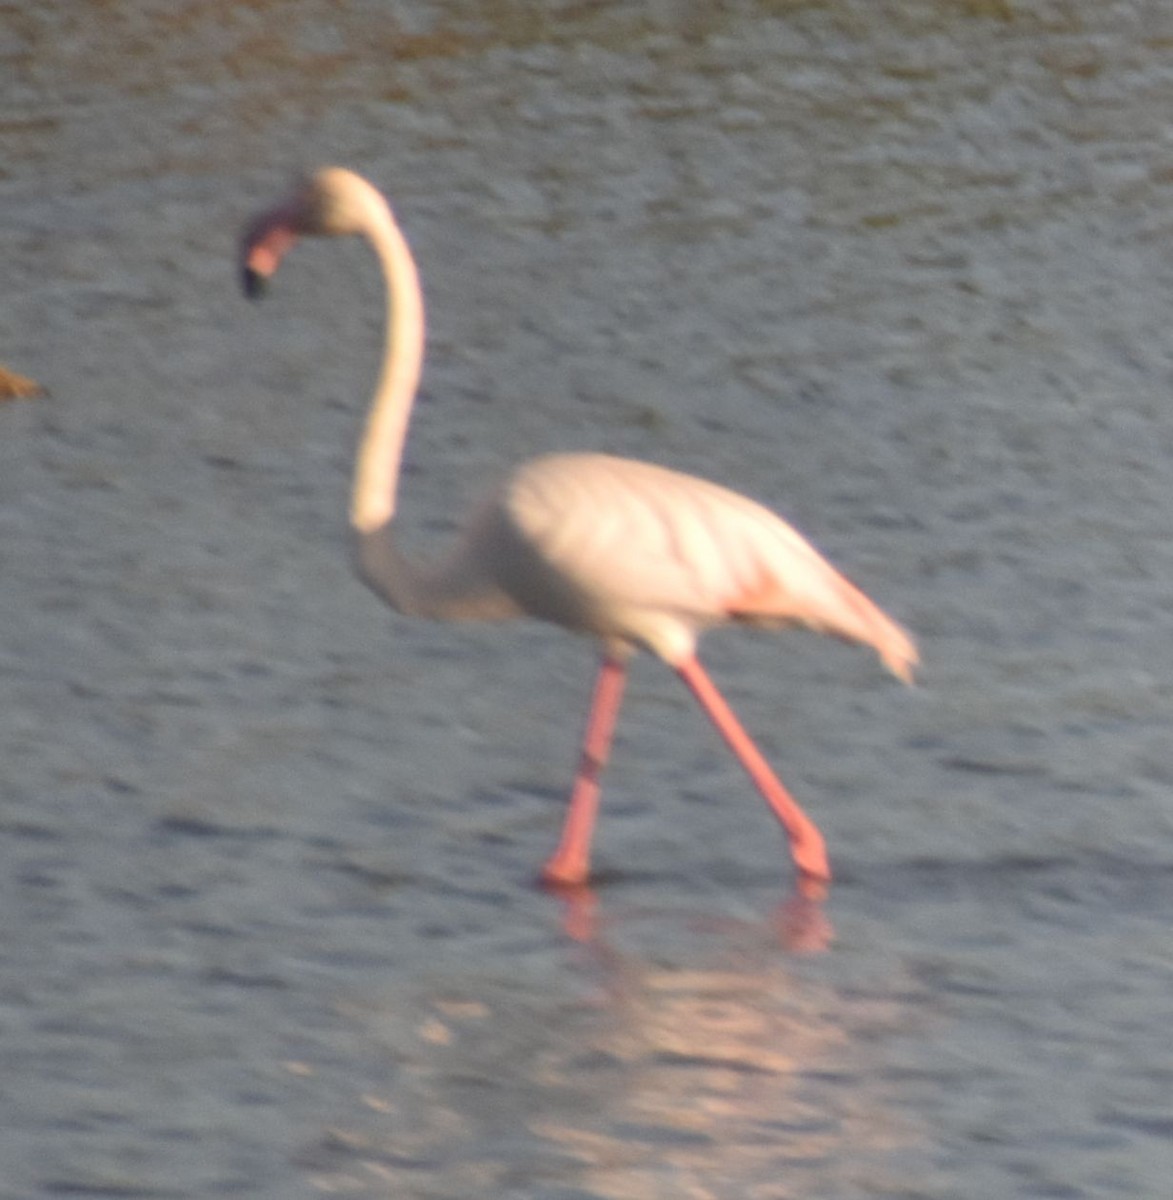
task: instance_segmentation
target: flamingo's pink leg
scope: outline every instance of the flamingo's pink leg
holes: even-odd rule
[[[621,659],[605,656],[600,666],[582,745],[581,759],[571,795],[560,843],[542,870],[542,879],[547,883],[565,886],[583,884],[588,879],[591,841],[598,807],[599,779],[608,758],[613,733],[626,681],[626,665]]]
[[[716,686],[694,656],[675,666],[677,671],[739,760],[783,826],[789,838],[792,857],[804,880],[817,889],[830,881],[831,876],[823,838],[817,827],[803,811],[771,769]]]

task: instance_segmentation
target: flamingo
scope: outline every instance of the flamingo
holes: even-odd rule
[[[400,614],[444,620],[537,618],[599,639],[602,655],[560,841],[540,874],[546,884],[572,889],[587,884],[602,769],[606,766],[630,657],[640,648],[658,656],[680,676],[778,818],[786,834],[800,887],[808,895],[824,895],[831,876],[823,836],[773,772],[696,656],[700,633],[727,622],[776,628],[797,625],[870,646],[893,674],[908,683],[919,657],[911,636],[830,565],[792,526],[758,503],[715,483],[645,462],[595,453],[555,453],[525,462],[476,508],[453,549],[437,562],[420,566],[401,553],[394,523],[403,450],[424,357],[424,310],[416,263],[386,199],[370,182],[348,169],[327,166],[249,223],[241,240],[240,263],[245,293],[257,299],[291,247],[303,236],[357,235],[366,239],[380,262],[387,290],[386,331],[381,368],[356,455],[350,506],[357,572],[370,588]]]
[[[38,383],[15,372],[0,364],[0,399],[43,396],[46,390]]]

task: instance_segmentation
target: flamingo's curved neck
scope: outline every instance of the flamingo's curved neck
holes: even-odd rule
[[[394,518],[404,445],[422,366],[424,342],[423,300],[417,270],[412,254],[389,209],[381,201],[370,211],[364,230],[381,263],[387,290],[387,322],[383,361],[358,449],[352,488],[350,519],[355,535],[356,567],[365,582],[397,611],[409,615],[449,619],[497,619],[517,615],[517,607],[462,556],[463,542],[441,563],[419,566],[398,549]]]
[[[368,237],[380,260],[387,289],[386,333],[382,365],[359,445],[352,487],[350,515],[351,524],[360,535],[373,533],[387,526],[394,516],[404,443],[422,367],[425,327],[422,295],[417,269],[408,245],[389,211],[385,210],[369,225]]]

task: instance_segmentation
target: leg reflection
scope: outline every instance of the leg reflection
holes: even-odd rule
[[[826,951],[834,939],[834,929],[825,909],[827,886],[800,878],[791,894],[777,905],[772,914],[772,923],[783,949],[796,954],[812,954]],[[577,942],[595,945],[599,943],[603,926],[598,893],[588,886],[553,887],[546,883],[546,890],[557,898],[562,906],[562,929],[566,936]]]

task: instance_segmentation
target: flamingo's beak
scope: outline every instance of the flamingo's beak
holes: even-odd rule
[[[257,299],[262,295],[268,280],[276,271],[285,255],[298,239],[297,216],[286,205],[275,210],[259,215],[247,229],[241,241],[239,258],[242,285],[245,295],[250,299]]]
[[[265,293],[267,282],[267,276],[246,264],[242,269],[241,278],[243,292],[249,300],[259,300]]]

